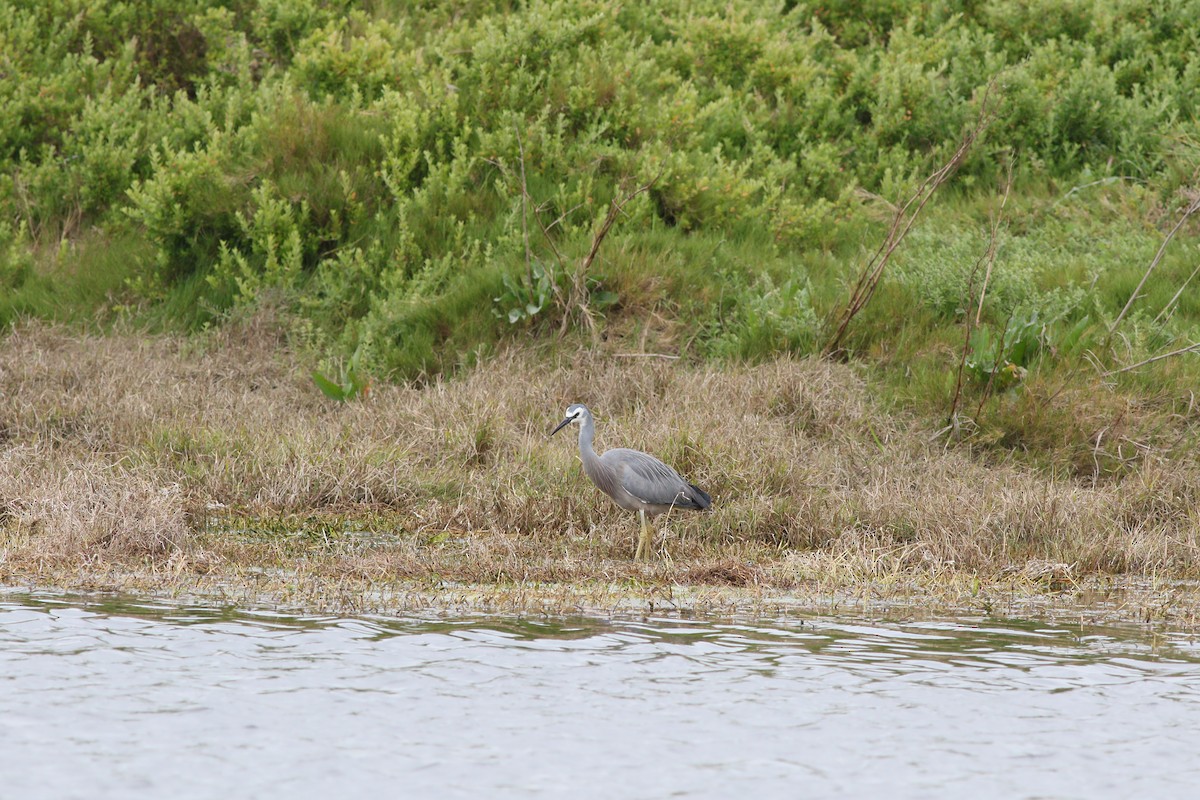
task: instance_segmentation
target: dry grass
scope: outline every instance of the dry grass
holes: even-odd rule
[[[1200,578],[1200,470],[1193,456],[1168,462],[1150,460],[1122,481],[1090,487],[1003,465],[987,465],[928,443],[928,434],[903,419],[881,416],[853,368],[819,361],[786,360],[721,370],[582,352],[550,362],[527,351],[513,351],[462,377],[421,388],[377,385],[365,401],[339,405],[321,396],[289,353],[268,318],[261,317],[201,339],[81,336],[43,325],[22,325],[0,347],[0,582],[25,580],[112,586],[137,575],[161,588],[187,583],[230,586],[272,573],[274,591],[294,590],[309,603],[360,606],[370,597],[477,597],[486,605],[586,604],[588,591],[665,603],[682,592],[713,598],[732,586],[744,597],[784,592],[837,597],[918,595],[990,604],[1001,589],[1019,594],[1079,589],[1120,576],[1154,576],[1156,580]],[[657,453],[713,494],[715,512],[662,519],[663,560],[646,566],[630,561],[637,525],[586,482],[572,442],[545,435],[572,401],[586,402],[598,415],[598,446],[631,446]]]

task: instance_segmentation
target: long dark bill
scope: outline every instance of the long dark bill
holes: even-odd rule
[[[558,426],[548,435],[552,436],[564,427],[573,421],[574,421],[574,417],[568,417],[558,424]]]

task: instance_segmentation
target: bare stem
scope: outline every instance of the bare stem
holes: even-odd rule
[[[890,257],[911,228],[925,205],[937,190],[958,168],[973,145],[988,127],[993,117],[988,108],[988,101],[995,83],[994,79],[985,89],[977,119],[949,160],[939,169],[926,178],[904,204],[896,212],[886,238],[862,269],[846,305],[839,315],[835,331],[823,349],[825,357],[833,357],[842,354],[842,341],[852,320],[867,304],[875,292]]]
[[[532,266],[532,259],[527,220],[528,212],[528,194],[525,165],[525,154],[518,124],[514,128],[520,156],[522,203],[522,228],[528,279],[530,290],[534,289],[534,278]]]
[[[1180,287],[1175,294],[1155,318],[1154,322],[1156,323],[1165,316],[1169,315],[1172,310],[1186,288],[1190,283],[1200,272],[1200,265],[1198,265]]]
[[[679,355],[675,355],[659,353],[618,353],[613,356],[617,358],[654,358],[668,360],[677,360],[681,358]]]
[[[970,342],[974,327],[969,311],[965,316],[964,325],[964,340],[957,371],[954,392],[948,418],[948,430],[956,430],[956,415],[959,402],[961,398],[965,365],[970,347]],[[972,270],[967,289],[968,304],[973,290],[974,282],[982,257]]]
[[[982,264],[986,263],[985,275],[978,300],[976,313],[973,320],[968,308],[964,321],[964,341],[956,376],[955,388],[948,419],[948,430],[957,430],[956,415],[962,392],[963,377],[973,331],[979,325],[988,281],[994,264],[998,247],[998,236],[1013,180],[1013,160],[1009,158],[1007,173],[1003,197],[998,212],[993,218],[988,246],[971,271],[967,291],[967,306],[969,306],[976,277]]]
[[[1177,232],[1193,214],[1200,210],[1200,196],[1197,196],[1187,207],[1179,220],[1163,240],[1155,256],[1146,270],[1141,280],[1133,292],[1122,310],[1109,329],[1109,336],[1111,336],[1139,296],[1142,289],[1153,270],[1158,266],[1164,255],[1167,247]]]
[[[980,293],[975,321],[976,326],[980,323],[982,310],[996,255],[999,228],[1010,193],[1013,181],[1013,160],[1011,154],[1007,166],[1006,182],[1003,196],[999,210],[994,218],[988,250],[988,261]]]
[[[1170,352],[1149,358],[1143,360],[1131,365],[1103,373],[1104,377],[1127,372],[1150,363],[1190,352],[1200,352],[1200,343],[1194,343],[1190,345]]]
[[[1005,322],[997,348],[996,353],[988,379],[976,410],[975,419],[978,420],[994,386],[995,379],[997,372],[1001,369],[1000,362],[1003,356],[1006,341],[1012,318],[1011,312]]]
[[[559,335],[565,333],[573,313],[577,312],[582,320],[590,329],[594,330],[594,323],[592,313],[587,304],[587,277],[591,267],[599,252],[600,247],[626,205],[636,197],[651,188],[658,179],[659,175],[618,200],[614,198],[610,204],[604,220],[593,236],[592,242],[588,252],[580,261],[573,274],[569,297],[567,299]]]

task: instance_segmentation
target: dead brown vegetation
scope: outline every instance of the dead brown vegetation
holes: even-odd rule
[[[723,586],[845,590],[899,580],[924,587],[1035,573],[1087,576],[1127,574],[1196,579],[1200,536],[1200,470],[1194,457],[1167,462],[1148,458],[1128,477],[1093,487],[1012,466],[980,463],[961,451],[929,443],[929,432],[899,417],[882,415],[853,368],[813,358],[718,369],[588,351],[547,358],[516,349],[467,374],[422,388],[380,385],[362,402],[335,404],[316,391],[268,321],[259,318],[200,339],[130,336],[88,337],[41,325],[24,325],[3,340],[0,355],[0,580],[70,569],[140,568],[166,575],[212,575],[276,568],[323,580],[330,591],[346,580],[360,586],[534,585]],[[598,447],[631,446],[659,454],[713,494],[713,514],[662,518],[662,560],[647,566],[630,561],[636,525],[595,490],[581,473],[573,444],[545,437],[567,403],[585,401],[598,415]]]

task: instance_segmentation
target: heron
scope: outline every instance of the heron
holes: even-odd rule
[[[552,432],[550,436],[572,423],[579,422],[579,448],[584,471],[594,484],[620,507],[638,513],[641,529],[634,560],[644,560],[650,557],[653,541],[652,517],[677,508],[703,511],[711,506],[711,497],[704,491],[681,476],[672,468],[654,456],[633,449],[613,448],[598,456],[593,449],[595,428],[593,415],[584,404],[572,404],[566,409],[565,417]]]

